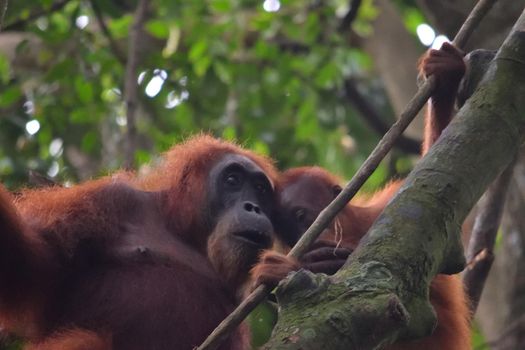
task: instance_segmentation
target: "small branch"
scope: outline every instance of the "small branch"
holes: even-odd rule
[[[346,99],[352,103],[352,106],[356,108],[366,123],[374,130],[381,135],[385,134],[388,130],[388,126],[383,121],[379,114],[366,98],[357,88],[354,81],[348,78],[344,83],[344,92]],[[413,154],[419,154],[421,150],[421,141],[412,139],[401,135],[396,141],[395,145],[405,152]]]
[[[348,11],[342,19],[339,25],[338,29],[340,32],[344,32],[349,29],[350,29],[351,25],[357,16],[358,12],[359,9],[362,2],[361,0],[350,0],[349,5],[349,9]]]
[[[139,56],[138,48],[143,36],[143,26],[146,16],[148,0],[139,0],[135,13],[134,20],[129,37],[128,50],[128,59],[126,67],[126,72],[124,88],[124,93],[126,112],[127,125],[125,167],[127,169],[132,169],[134,165],[134,157],[136,149],[136,139],[137,137],[135,112],[138,104],[138,94],[137,71]]]
[[[60,10],[70,1],[68,0],[61,0],[56,3],[52,4],[48,9],[42,8],[32,12],[27,18],[17,20],[13,22],[6,25],[4,29],[6,31],[19,30],[24,28],[26,24],[35,20],[42,16],[47,15]]]
[[[126,58],[124,54],[123,54],[108,28],[104,20],[104,17],[100,9],[94,0],[91,0],[90,3],[98,23],[104,35],[108,41],[111,49],[113,53],[117,59],[122,65],[126,65]]]
[[[343,190],[320,214],[287,255],[299,259],[307,251],[322,232],[355,195],[360,188],[377,167],[381,161],[391,149],[397,139],[413,120],[429,98],[436,85],[436,80],[431,76],[421,87],[406,107],[400,117],[387,132],[351,180]],[[265,286],[259,286],[248,298],[251,302],[243,302],[223,321],[219,325],[196,350],[215,350],[255,307],[269,293],[269,288]],[[479,23],[484,15],[488,12],[496,0],[480,0],[476,5],[452,42],[459,48],[463,48],[469,35]]]
[[[469,297],[472,314],[476,311],[484,285],[494,259],[494,255],[493,251],[496,237],[500,223],[506,196],[511,177],[514,169],[515,161],[490,185],[485,194],[480,211],[476,218],[470,239],[467,254],[467,266],[463,274],[463,281],[468,298]]]
[[[8,4],[8,0],[1,0],[0,3],[0,32],[2,29],[3,24],[5,16],[5,15],[7,12]]]

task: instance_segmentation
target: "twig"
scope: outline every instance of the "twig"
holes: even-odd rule
[[[44,15],[47,15],[54,12],[61,10],[70,0],[61,0],[56,3],[52,4],[49,8],[38,9],[38,10],[31,13],[26,18],[17,20],[8,24],[4,27],[4,31],[17,30],[23,27],[28,23]]]
[[[8,0],[4,0],[0,1],[0,32],[2,29],[3,24],[5,16],[5,15],[7,12],[8,4]]]
[[[350,79],[344,80],[344,94],[347,99],[352,102],[352,106],[356,108],[361,115],[364,121],[374,130],[381,135],[385,134],[388,130],[387,124],[383,122],[383,120],[375,109],[359,91],[355,85],[354,81]],[[419,154],[421,150],[421,141],[412,139],[401,135],[396,141],[395,146],[406,152],[414,154]]]
[[[108,28],[104,20],[104,17],[99,7],[95,0],[91,0],[90,3],[98,23],[102,31],[109,43],[111,49],[113,53],[117,59],[122,65],[126,65],[126,58],[124,54],[123,54]]]
[[[362,0],[350,0],[349,3],[349,9],[348,11],[342,19],[339,25],[338,30],[341,32],[343,32],[350,28],[351,25],[357,16]]]
[[[136,9],[133,23],[129,37],[127,62],[124,89],[124,93],[126,112],[127,125],[125,167],[127,169],[132,169],[134,164],[134,158],[136,147],[136,121],[135,114],[138,102],[138,98],[137,69],[139,57],[139,43],[141,42],[143,25],[146,15],[148,0],[140,0]]]
[[[359,189],[373,172],[392,147],[396,140],[416,116],[431,95],[436,85],[436,80],[431,75],[420,88],[408,104],[398,120],[392,126],[384,136],[351,180],[342,191],[320,214],[288,254],[288,256],[298,259],[308,250],[320,234],[355,195]],[[217,348],[228,336],[266,296],[270,291],[269,287],[262,285],[257,288],[228,316],[222,321],[201,345],[197,350],[212,350]],[[476,5],[460,29],[453,42],[456,47],[462,48],[465,44],[468,37],[497,0],[480,0]]]
[[[500,223],[506,196],[511,177],[514,169],[515,161],[509,165],[489,187],[485,194],[479,214],[476,217],[468,247],[467,256],[467,266],[463,274],[463,281],[467,295],[470,301],[470,307],[473,315],[476,311],[485,282],[493,262],[494,258],[493,250],[496,237]]]

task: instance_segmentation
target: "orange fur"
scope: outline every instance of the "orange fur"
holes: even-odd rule
[[[260,167],[275,188],[277,173],[271,160],[243,149],[234,144],[205,135],[200,135],[174,147],[166,153],[162,161],[146,175],[123,172],[67,188],[59,186],[23,191],[14,198],[0,187],[0,323],[6,331],[26,337],[30,350],[100,350],[145,348],[151,345],[161,349],[177,347],[187,349],[201,341],[234,307],[239,286],[228,285],[210,261],[208,242],[211,230],[207,210],[209,174],[214,165],[228,154],[243,156]],[[245,349],[249,341],[247,329],[240,327],[220,349],[236,350]],[[221,254],[227,269],[242,271],[246,280],[250,266],[244,266],[229,254]],[[135,252],[142,247],[146,248],[144,257]]]

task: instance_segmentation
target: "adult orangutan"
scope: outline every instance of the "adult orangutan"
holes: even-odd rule
[[[127,173],[121,173],[68,188],[50,187],[37,190],[23,190],[16,198],[0,187],[0,323],[5,330],[19,335],[27,340],[27,348],[43,350],[170,349],[191,349],[201,343],[214,327],[232,311],[249,276],[249,271],[256,262],[262,250],[272,247],[274,231],[272,222],[275,209],[274,186],[277,176],[271,161],[234,145],[208,136],[198,136],[173,148],[166,154],[163,162],[144,178]],[[222,345],[221,349],[246,349],[248,339],[246,331],[241,327]]]
[[[322,168],[316,167],[303,167],[288,170],[280,177],[281,189],[280,193],[283,221],[280,231],[288,244],[293,245],[312,223],[323,208],[327,206],[341,190],[339,179]],[[388,347],[389,350],[413,350],[420,349],[433,350],[444,349],[465,350],[470,349],[470,337],[469,314],[461,282],[458,277],[440,274],[434,278],[430,286],[430,300],[437,313],[438,321],[437,328],[431,336],[412,342],[399,342]],[[425,154],[451,120],[453,114],[456,92],[466,69],[462,53],[450,44],[445,43],[440,50],[429,50],[420,61],[420,69],[425,76],[434,75],[438,81],[437,89],[433,94],[426,113],[425,132],[422,154]],[[338,214],[331,227],[324,231],[320,238],[326,247],[316,252],[317,256],[330,254],[329,244],[354,249],[401,185],[403,181],[394,181],[370,198],[357,199],[356,204],[349,204]],[[263,283],[275,284],[290,272],[304,266],[304,262],[300,263],[277,252],[266,252],[262,257],[261,263],[252,270],[256,284]],[[328,272],[327,265],[321,268]]]

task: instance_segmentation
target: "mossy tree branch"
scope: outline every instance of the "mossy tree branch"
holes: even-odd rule
[[[428,154],[423,158],[406,180],[398,195],[386,208],[342,269],[332,277],[300,271],[282,282],[276,292],[280,308],[278,323],[265,349],[376,349],[402,338],[416,338],[430,334],[435,327],[436,315],[428,299],[428,285],[437,273],[459,273],[464,265],[464,257],[460,240],[460,229],[462,221],[490,183],[512,160],[525,138],[525,16],[525,11],[491,64],[480,86],[459,112],[457,116]]]

